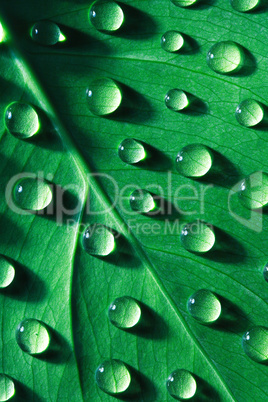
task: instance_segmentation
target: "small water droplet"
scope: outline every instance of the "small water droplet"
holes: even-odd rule
[[[83,246],[86,252],[92,255],[101,256],[106,256],[110,254],[115,248],[115,239],[113,233],[106,226],[99,224],[92,224],[87,227],[83,235]]]
[[[234,42],[230,41],[223,41],[213,45],[209,51],[207,55],[207,62],[209,67],[214,71],[221,74],[235,73],[239,71],[243,66],[245,58],[244,52],[240,46]]]
[[[118,152],[119,156],[122,161],[127,163],[130,164],[135,164],[145,159],[146,157],[146,153],[143,145],[138,141],[132,138],[127,139],[123,140],[119,147]]]
[[[182,244],[186,250],[193,252],[199,253],[203,253],[207,252],[212,249],[215,243],[215,235],[213,230],[211,226],[199,220],[197,220],[188,224],[183,228],[181,235],[181,240]]]
[[[268,263],[264,266],[263,273],[264,278],[268,283]]]
[[[97,0],[92,4],[89,15],[90,20],[93,26],[98,30],[106,32],[113,32],[118,30],[122,25],[124,21],[124,14],[122,9],[119,4],[112,0]]]
[[[93,81],[87,90],[87,100],[88,106],[91,112],[96,115],[107,115],[112,113],[116,111],[119,107],[121,103],[122,99],[122,93],[119,87],[115,81],[109,78],[100,78]]]
[[[151,193],[146,190],[145,190],[139,189],[141,190],[136,190],[131,194],[130,199],[130,205],[133,211],[136,211],[142,213],[147,213],[151,211],[156,208],[156,204],[153,197]]]
[[[253,99],[246,99],[239,104],[236,109],[235,115],[238,122],[242,125],[246,127],[251,127],[255,126],[260,123],[261,123],[264,117],[264,109],[263,105],[259,102]]]
[[[48,331],[46,327],[43,323],[38,320],[34,319],[24,319],[18,326],[15,333],[17,342],[20,348],[25,352],[32,354],[40,354],[44,352],[48,349],[50,342],[50,336]]]
[[[181,33],[177,31],[173,30],[165,32],[161,39],[161,46],[165,51],[170,52],[172,53],[177,52],[183,47],[184,43],[184,39]]]
[[[244,350],[248,357],[257,362],[264,362],[268,360],[268,328],[261,326],[256,326],[251,329],[244,334],[242,340],[242,345]]]
[[[167,93],[165,97],[165,103],[168,108],[172,110],[177,112],[182,110],[189,106],[190,102],[187,95],[183,90],[177,89],[172,89],[167,92]]]
[[[189,177],[201,177],[208,173],[212,166],[213,161],[213,157],[212,153],[209,148],[204,145],[200,144],[191,144],[184,147],[178,154],[176,160],[176,168],[178,172],[184,176]]]
[[[9,132],[17,138],[22,139],[26,139],[31,137],[36,134],[39,130],[40,126],[38,117],[37,113],[32,106],[26,103],[20,102],[12,102],[7,108],[5,112],[5,125]]]
[[[111,359],[103,362],[97,369],[95,375],[95,379],[98,386],[105,392],[109,394],[116,395],[126,392],[129,388],[131,383],[131,376],[130,372],[125,363],[119,360],[115,359]]]
[[[243,180],[240,186],[239,198],[241,202],[246,208],[251,209],[259,209],[265,207],[268,203],[268,174],[261,171],[251,174]]]
[[[171,0],[174,5],[181,7],[188,7],[194,5],[196,2],[197,4],[199,0]]]
[[[237,11],[242,12],[247,12],[256,9],[260,4],[260,0],[232,0],[230,1],[233,8]]]
[[[196,381],[193,375],[188,371],[183,369],[179,369],[172,372],[169,376],[166,383],[167,389],[170,395],[175,398],[180,400],[191,399],[196,393],[197,386]]]
[[[52,46],[58,43],[58,42],[62,42],[67,39],[65,37],[61,32],[59,26],[55,23],[51,21],[41,21],[36,23],[35,23],[31,30],[31,36],[34,41],[42,45],[47,46]]]
[[[137,301],[131,297],[126,296],[115,299],[109,307],[108,316],[112,324],[119,328],[125,329],[132,328],[140,322],[141,316],[141,309]]]
[[[221,304],[217,296],[209,290],[201,289],[196,292],[189,298],[187,306],[189,313],[193,317],[198,321],[203,324],[209,324],[215,322],[219,317],[221,313]]]
[[[15,276],[15,269],[11,262],[3,255],[0,254],[0,288],[5,288],[9,286],[13,281]]]
[[[4,42],[5,40],[5,32],[3,27],[1,23],[0,24],[0,43]]]
[[[37,211],[45,209],[51,202],[53,196],[51,188],[49,184],[45,181],[34,178],[29,177],[24,177],[17,182],[14,187],[13,194],[14,200],[18,207],[25,210],[33,211]]]
[[[15,388],[14,381],[8,376],[4,374],[0,374],[0,401],[2,402],[10,400],[15,394]]]

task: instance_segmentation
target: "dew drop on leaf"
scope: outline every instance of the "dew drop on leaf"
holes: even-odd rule
[[[258,172],[253,173],[245,178],[242,182],[240,186],[239,198],[241,203],[248,209],[259,209],[265,207],[268,203],[268,174],[259,170]]]
[[[95,375],[95,379],[98,386],[105,392],[109,394],[115,395],[123,393],[129,389],[131,382],[131,376],[130,372],[125,363],[119,360],[115,359],[111,359],[103,362],[97,369]]]
[[[118,30],[122,25],[124,21],[124,14],[122,9],[119,4],[112,0],[97,0],[92,5],[89,13],[89,17],[92,24],[96,29],[101,31],[108,32],[113,32]]]
[[[167,107],[168,108],[172,110],[177,112],[182,110],[186,108],[190,103],[186,93],[182,90],[178,89],[172,89],[167,92],[167,93],[165,97],[165,103]]]
[[[263,362],[267,361],[268,357],[268,328],[261,326],[256,326],[251,329],[244,334],[242,340],[242,345],[244,350],[248,357],[257,362]]]
[[[46,327],[43,323],[38,320],[34,319],[25,319],[19,324],[15,332],[16,340],[20,348],[25,352],[32,354],[40,354],[44,352],[48,349],[50,342],[50,336],[48,331]]]
[[[240,124],[246,127],[251,127],[255,126],[260,123],[261,123],[264,117],[264,109],[262,104],[257,101],[253,99],[247,99],[243,101],[237,106],[235,113],[236,118],[239,123]]]
[[[140,321],[141,317],[141,309],[137,301],[131,297],[127,296],[123,296],[114,300],[110,306],[108,311],[108,315],[110,322],[114,325],[119,328],[125,329],[132,328],[137,325]]]
[[[141,142],[138,141],[132,138],[130,138],[122,141],[122,142],[119,146],[118,153],[121,160],[126,163],[131,164],[135,164],[145,159],[146,157],[146,153],[144,147]]]
[[[9,286],[13,281],[15,276],[15,269],[11,262],[3,255],[0,254],[0,288],[5,288]]]
[[[130,199],[130,205],[133,211],[135,211],[143,213],[147,213],[155,209],[156,205],[153,197],[151,193],[146,190],[140,189],[136,190],[131,194]]]
[[[184,39],[181,33],[177,31],[173,30],[165,32],[161,38],[161,47],[166,51],[171,53],[176,52],[177,52],[183,47],[184,43]]]
[[[196,3],[198,3],[198,0],[171,0],[173,4],[177,5],[175,6],[184,7],[188,7],[194,5]]]
[[[4,42],[5,38],[5,34],[4,29],[1,23],[0,24],[0,43]]]
[[[17,182],[14,187],[13,193],[14,201],[18,207],[24,210],[35,211],[39,211],[45,209],[51,202],[53,197],[52,190],[49,184],[45,181],[30,177],[24,177]]]
[[[196,381],[193,375],[188,371],[183,369],[179,369],[172,372],[169,376],[167,380],[166,385],[168,391],[171,396],[175,398],[180,400],[184,400],[193,398],[196,393],[197,387]]]
[[[257,8],[260,4],[260,0],[232,0],[230,1],[233,8],[237,11],[241,12],[245,12],[253,10]]]
[[[200,144],[190,144],[181,149],[177,156],[176,161],[176,168],[179,173],[184,176],[196,178],[201,177],[208,173],[212,166],[213,161],[213,157],[212,153],[209,148],[204,145]]]
[[[122,93],[119,87],[115,81],[109,78],[99,78],[92,82],[88,88],[86,92],[87,98],[87,102],[89,109],[93,114],[98,115],[107,115],[112,113],[116,111],[119,107],[121,103],[122,99]]]
[[[201,289],[192,294],[188,301],[187,306],[189,314],[198,321],[203,324],[209,324],[214,322],[220,317],[221,311],[221,304],[218,298],[214,293],[209,290],[205,289]]]
[[[212,249],[215,243],[215,235],[213,230],[211,226],[199,220],[187,224],[183,229],[181,235],[181,242],[184,248],[189,251],[199,253],[203,253],[207,252]]]
[[[52,46],[58,43],[58,42],[62,42],[67,39],[65,37],[61,32],[59,26],[55,23],[51,21],[41,21],[36,23],[35,23],[31,30],[31,36],[34,41],[42,45],[47,46]]]
[[[214,71],[221,74],[235,73],[239,71],[243,66],[244,61],[245,57],[244,53],[242,49],[239,45],[234,42],[230,41],[223,41],[213,45],[209,51],[207,55],[207,62],[209,67]]]
[[[20,139],[26,139],[31,137],[39,131],[40,125],[37,113],[32,106],[26,103],[20,102],[12,102],[7,108],[5,112],[5,124],[7,129],[11,134]]]
[[[10,400],[15,394],[15,388],[14,381],[8,376],[4,374],[0,374],[0,402],[2,402]]]
[[[106,256],[110,254],[115,248],[115,239],[113,233],[106,226],[99,224],[93,224],[88,226],[84,232],[83,237],[83,246],[86,252],[92,255],[99,256]]]

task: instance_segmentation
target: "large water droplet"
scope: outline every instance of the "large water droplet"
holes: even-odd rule
[[[123,140],[119,147],[118,152],[120,159],[125,162],[129,164],[135,164],[145,159],[146,157],[146,153],[143,145],[138,141],[132,138],[127,139]]]
[[[48,331],[46,327],[43,323],[38,320],[34,319],[24,319],[18,326],[15,333],[17,342],[20,348],[25,352],[32,354],[40,354],[44,352],[48,349],[50,342],[50,336]]]
[[[101,78],[92,82],[88,88],[86,93],[88,106],[91,112],[96,115],[107,115],[112,113],[116,111],[120,105],[122,100],[122,93],[119,87],[114,80],[107,78]]]
[[[178,154],[176,161],[176,168],[178,172],[184,176],[189,177],[201,177],[205,175],[210,169],[212,167],[213,157],[212,153],[209,148],[204,145],[200,144],[191,144],[183,148]]]
[[[186,225],[183,229],[181,235],[181,241],[184,248],[191,252],[202,253],[209,252],[207,251],[211,250],[215,243],[215,235],[213,230],[211,226],[201,221],[197,220],[193,222]]]
[[[264,116],[264,109],[262,104],[257,101],[253,99],[246,99],[239,104],[236,109],[235,115],[238,122],[242,125],[248,127],[252,127],[257,125],[258,124],[263,120]]]
[[[97,30],[109,32],[113,32],[118,30],[122,26],[124,19],[124,14],[122,8],[115,1],[111,0],[98,0],[93,3],[90,10],[89,17],[92,24]]]
[[[184,43],[184,39],[181,33],[177,31],[173,30],[169,31],[167,31],[161,38],[161,46],[165,51],[173,53],[173,52],[177,52],[183,47]]]
[[[11,262],[4,256],[0,254],[0,288],[5,288],[10,285],[13,281],[15,276],[15,269]]]
[[[251,209],[259,209],[265,207],[268,203],[268,175],[265,173],[260,171],[251,174],[243,180],[240,186],[239,198],[241,202],[246,208]]]
[[[137,301],[131,297],[126,296],[115,299],[109,308],[108,315],[109,319],[116,327],[124,329],[132,328],[139,323],[141,316],[141,309]]]
[[[251,329],[244,334],[242,340],[242,345],[245,352],[251,359],[257,362],[264,362],[268,360],[268,328],[261,326],[256,326]]]
[[[83,235],[83,247],[89,254],[99,256],[106,256],[110,254],[115,248],[115,241],[113,233],[106,226],[99,224],[93,224],[88,226]]]
[[[189,371],[182,369],[178,369],[171,373],[168,378],[166,384],[169,394],[173,397],[177,399],[183,400],[192,398],[195,395],[197,387],[196,381],[193,375]]]
[[[132,209],[132,210],[143,213],[147,213],[155,209],[156,205],[156,204],[153,197],[151,193],[146,190],[145,190],[139,189],[141,190],[136,190],[131,194],[130,199],[130,205]]]
[[[38,116],[36,112],[32,106],[26,103],[20,102],[12,102],[7,108],[5,112],[5,123],[6,127],[11,134],[20,139],[26,139],[31,137],[38,132],[40,126]]]
[[[165,103],[168,108],[172,110],[177,112],[182,110],[186,108],[190,103],[187,95],[183,90],[177,89],[172,89],[167,92],[167,93],[165,97]]]
[[[95,375],[96,382],[99,387],[105,392],[109,394],[115,395],[123,393],[129,389],[131,382],[131,375],[129,370],[125,364],[121,361],[116,359],[112,359],[102,363],[97,369]]]
[[[25,177],[21,179],[15,184],[13,192],[14,200],[18,207],[25,210],[33,211],[37,211],[45,209],[51,202],[53,196],[51,186],[45,181],[34,178]]]
[[[0,401],[2,402],[10,400],[15,394],[15,388],[14,381],[8,376],[4,374],[0,374]]]
[[[219,317],[221,313],[221,304],[217,296],[209,290],[201,289],[196,292],[189,298],[187,306],[188,310],[192,317],[193,317],[198,321],[203,324],[209,324],[215,322]]]
[[[237,11],[241,12],[245,12],[250,11],[257,8],[260,4],[260,0],[232,0],[230,1],[233,8]]]
[[[222,74],[235,73],[239,71],[243,66],[244,61],[245,57],[244,53],[241,47],[235,43],[231,41],[223,41],[213,45],[209,51],[207,55],[207,62],[209,67],[216,72]]]
[[[52,46],[58,43],[58,42],[62,42],[66,39],[64,35],[62,34],[60,29],[58,25],[55,23],[51,21],[42,21],[35,23],[31,30],[31,36],[34,41],[42,45],[47,46]]]
[[[175,6],[184,7],[188,7],[193,5],[199,1],[197,0],[171,0],[173,4],[177,5]]]

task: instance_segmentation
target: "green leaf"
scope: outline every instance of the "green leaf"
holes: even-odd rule
[[[255,171],[267,171],[267,126],[249,128],[239,125],[235,117],[236,106],[245,99],[252,98],[267,105],[267,61],[266,46],[268,30],[265,6],[249,13],[239,13],[226,1],[200,1],[190,8],[178,8],[170,1],[126,1],[120,3],[125,14],[124,27],[112,34],[98,31],[90,24],[88,14],[90,5],[86,2],[65,2],[47,1],[38,6],[34,0],[11,0],[0,3],[1,18],[8,40],[1,45],[1,114],[14,101],[28,102],[35,106],[43,123],[42,130],[31,139],[23,141],[13,137],[5,128],[3,119],[0,124],[1,140],[1,253],[13,259],[19,281],[15,286],[0,292],[1,310],[2,372],[14,379],[18,398],[23,400],[108,401],[114,399],[97,387],[94,378],[97,366],[109,358],[118,359],[128,364],[141,387],[134,401],[172,401],[164,383],[175,369],[187,369],[195,376],[199,400],[224,401],[267,401],[267,365],[254,362],[242,349],[242,335],[254,326],[267,326],[267,285],[261,272],[267,261],[267,213],[250,212],[238,201],[236,184]],[[6,188],[15,175],[22,172],[37,173],[60,188],[76,208],[73,214],[61,214],[60,190],[57,198],[58,212],[53,215],[32,214],[20,215],[13,210],[6,198]],[[211,148],[217,172],[207,180],[195,180],[178,175],[174,161],[182,147],[199,142]],[[50,328],[57,350],[39,357],[28,355],[19,348],[15,339],[15,327],[26,317],[43,321]],[[105,117],[91,114],[86,99],[86,90],[92,81],[100,77],[114,79],[123,90],[122,111]],[[207,52],[217,41],[235,41],[244,49],[246,67],[234,74],[219,74],[209,68],[206,61]],[[108,319],[108,308],[115,298],[129,295],[139,301],[147,325],[134,331],[118,329]],[[218,249],[201,255],[192,253],[181,246],[180,234],[183,227],[198,218],[214,226]],[[223,312],[218,324],[203,325],[190,316],[187,309],[187,299],[199,289],[209,289],[220,297]],[[87,225],[98,223],[115,230],[116,250],[107,256],[99,257],[90,255],[82,248],[82,234]],[[146,189],[166,200],[164,207],[173,206],[159,217],[133,212],[129,204],[130,193],[136,189]],[[41,20],[51,20],[58,24],[67,41],[46,48],[32,40],[29,33],[33,24]],[[151,154],[150,161],[135,165],[126,164],[118,156],[118,146],[126,137],[140,140]],[[177,114],[165,106],[165,94],[176,87],[199,99],[193,108]],[[172,28],[186,35],[190,48],[187,52],[167,53],[160,45],[161,36]]]

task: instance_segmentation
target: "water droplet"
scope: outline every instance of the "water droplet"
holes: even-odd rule
[[[0,24],[0,43],[4,42],[5,38],[5,34],[4,29],[1,23]]]
[[[131,382],[131,375],[129,370],[125,364],[121,361],[116,359],[112,359],[102,363],[97,369],[95,375],[96,382],[99,387],[105,392],[109,394],[115,395],[123,393],[129,389]]]
[[[177,5],[175,6],[184,7],[188,7],[193,5],[199,1],[197,0],[171,0],[173,4]]]
[[[238,122],[242,125],[248,127],[252,127],[257,125],[258,124],[263,120],[264,116],[264,109],[262,104],[257,101],[253,99],[246,99],[239,104],[236,109],[235,115]]]
[[[9,286],[13,281],[15,276],[15,271],[14,267],[10,261],[4,256],[0,254],[0,288],[5,288]]]
[[[265,207],[268,203],[268,175],[261,171],[251,174],[243,180],[240,186],[239,198],[241,202],[246,208],[251,209],[259,209]]]
[[[183,400],[192,398],[195,395],[197,387],[196,381],[193,375],[189,371],[182,369],[178,369],[171,373],[168,378],[166,383],[167,389],[170,395],[177,399]]]
[[[93,26],[98,30],[106,32],[113,32],[118,30],[122,26],[124,19],[124,14],[122,8],[115,1],[111,0],[99,0],[95,1],[91,7],[89,15],[90,20]]]
[[[115,241],[113,233],[106,226],[99,224],[93,224],[88,226],[83,235],[83,247],[89,254],[99,256],[106,256],[110,254],[115,248]]]
[[[174,111],[180,111],[186,108],[190,103],[186,93],[182,90],[178,89],[172,89],[167,92],[167,93],[165,97],[165,103],[168,108]]]
[[[18,207],[25,210],[33,211],[37,211],[45,209],[51,202],[53,197],[51,188],[49,184],[45,181],[34,178],[28,177],[24,177],[18,181],[15,185],[13,192],[14,200]]]
[[[20,102],[12,102],[7,108],[5,112],[5,123],[6,127],[11,134],[20,139],[26,139],[31,137],[37,133],[40,127],[38,116],[36,112],[32,106],[26,103]]]
[[[123,140],[119,147],[118,152],[119,156],[123,162],[125,162],[129,164],[135,164],[145,159],[146,157],[146,153],[143,145],[138,141],[132,138],[127,139]]]
[[[201,177],[208,173],[212,166],[213,161],[213,157],[212,153],[209,148],[204,145],[200,144],[191,144],[183,148],[178,154],[176,160],[176,168],[178,172],[184,176],[189,177]]]
[[[212,249],[215,243],[215,235],[213,230],[211,226],[201,221],[197,220],[193,222],[186,225],[183,229],[181,235],[181,240],[182,244],[186,250],[193,252],[199,253],[203,253],[207,252]]]
[[[32,354],[40,354],[44,352],[48,349],[50,342],[50,336],[46,327],[43,323],[38,320],[34,319],[24,319],[19,325],[16,330],[16,340],[20,348],[25,352]]]
[[[177,31],[173,30],[165,32],[161,39],[161,46],[165,51],[173,53],[173,52],[177,52],[183,47],[184,43],[184,39],[181,33]]]
[[[141,309],[137,301],[131,297],[126,296],[115,299],[109,308],[108,315],[109,319],[116,327],[124,329],[132,328],[139,323],[141,316]]]
[[[268,283],[268,263],[264,266],[263,273],[264,278]]]
[[[87,98],[88,106],[91,112],[96,115],[107,115],[112,113],[116,111],[120,105],[122,100],[122,93],[119,87],[114,80],[107,78],[101,78],[92,82],[87,91]]]
[[[4,374],[0,374],[0,401],[7,401],[11,399],[15,394],[15,386],[13,380],[8,376]]]
[[[221,74],[235,73],[239,71],[243,66],[244,61],[245,57],[244,53],[241,47],[237,44],[231,41],[223,41],[213,45],[209,51],[207,55],[207,62],[209,67],[214,71]]]
[[[261,326],[256,326],[251,329],[244,334],[242,340],[242,345],[244,350],[248,357],[257,362],[264,362],[268,360],[268,328]]]
[[[257,8],[260,4],[260,0],[232,0],[230,1],[233,8],[237,11],[241,12],[245,12],[250,11]]]
[[[51,21],[41,21],[34,24],[34,25],[31,30],[31,36],[34,41],[42,45],[47,46],[52,46],[58,43],[58,42],[62,42],[67,39],[65,37],[61,32],[59,26],[55,23]]]
[[[198,321],[203,324],[209,324],[215,322],[219,317],[221,313],[221,304],[217,296],[209,290],[201,289],[196,292],[189,298],[187,306],[189,313],[193,317]]]
[[[151,211],[156,208],[156,205],[153,197],[151,193],[146,190],[145,190],[139,189],[141,190],[136,190],[131,194],[130,199],[130,205],[132,209],[132,210],[143,213],[147,213]]]

